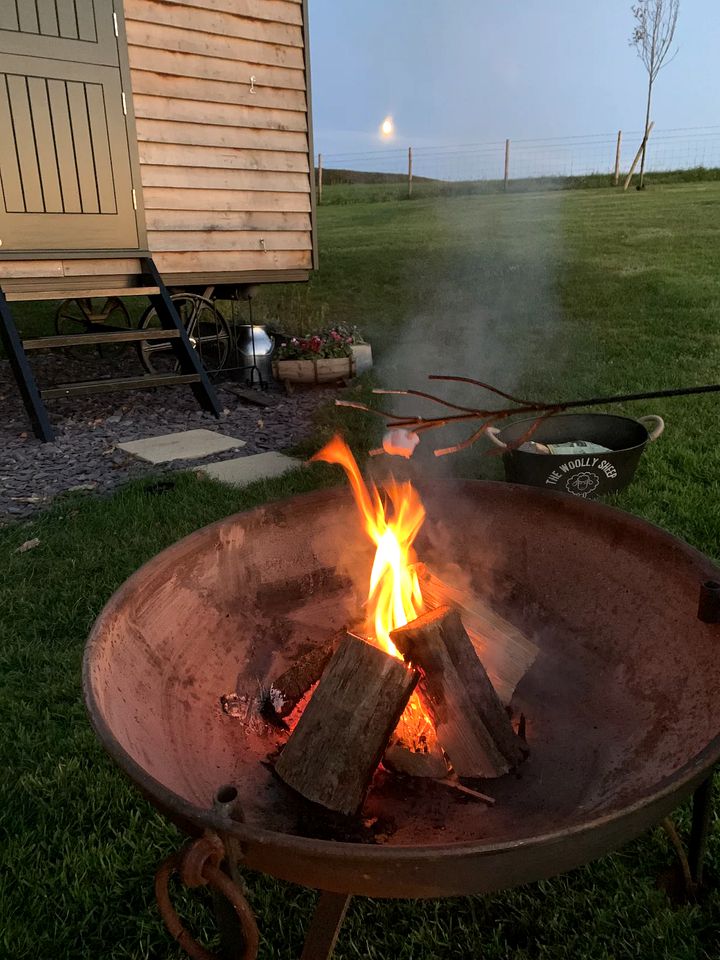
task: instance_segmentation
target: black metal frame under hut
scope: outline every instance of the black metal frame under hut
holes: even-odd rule
[[[160,329],[153,331],[138,329],[114,328],[106,324],[90,324],[88,331],[79,334],[59,335],[22,339],[17,329],[10,305],[13,300],[27,299],[21,295],[6,294],[0,286],[0,337],[8,358],[25,408],[36,436],[44,442],[53,442],[55,436],[45,405],[45,400],[113,391],[185,384],[190,386],[201,407],[219,417],[220,409],[214,389],[198,355],[194,349],[169,293],[151,257],[146,255],[141,260],[143,270],[138,286],[105,293],[109,295],[147,296],[160,319]],[[43,389],[38,386],[27,353],[37,350],[51,350],[71,347],[135,343],[152,339],[169,341],[180,371],[129,377],[105,378],[65,383]]]

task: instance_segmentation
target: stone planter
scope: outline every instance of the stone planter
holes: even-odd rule
[[[352,378],[355,374],[356,366],[354,357],[335,358],[304,360],[279,360],[273,362],[273,375],[275,379],[290,384],[315,384],[335,382]]]

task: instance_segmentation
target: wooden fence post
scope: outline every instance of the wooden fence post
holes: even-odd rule
[[[320,152],[318,155],[318,202],[320,202],[322,198],[323,179],[322,178],[323,169],[322,164],[322,155]]]
[[[647,128],[645,134],[636,154],[626,179],[623,187],[624,191],[627,191],[637,164],[639,161],[643,150],[648,140],[654,126],[654,121],[652,121]]]
[[[510,140],[506,138],[505,145],[505,151],[504,174],[504,189],[506,192],[508,188],[509,174],[510,146]]]
[[[413,166],[412,147],[408,147],[408,197],[412,197],[413,175]]]
[[[614,185],[617,186],[619,182],[620,167],[621,159],[621,151],[622,131],[619,129],[617,139],[615,165],[614,180]]]

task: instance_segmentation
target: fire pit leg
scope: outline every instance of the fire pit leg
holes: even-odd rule
[[[211,895],[220,937],[222,960],[241,960],[244,940],[242,926],[233,907],[223,894],[213,889]],[[240,844],[228,833],[218,834],[224,845],[226,856],[220,867],[245,897],[247,892],[239,866],[243,858],[243,852]],[[214,798],[213,807],[216,812],[230,821],[243,822],[244,816],[237,788],[232,784],[225,784],[219,788]]]
[[[155,894],[160,915],[168,931],[187,954],[195,960],[217,960],[217,956],[196,941],[184,926],[172,904],[168,885],[172,875],[176,872],[185,886],[193,888],[205,886],[224,895],[233,906],[242,930],[242,948],[239,952],[238,960],[256,960],[259,946],[259,934],[253,913],[245,897],[220,867],[225,854],[223,842],[216,834],[207,831],[203,836],[186,844],[182,850],[166,858],[158,868],[155,878]]]
[[[712,773],[697,789],[693,796],[692,825],[688,856],[692,878],[698,886],[702,884],[703,870],[709,832],[712,807],[712,798],[713,776]]]
[[[311,921],[300,960],[328,960],[332,955],[351,898],[350,894],[341,894],[324,891],[320,891],[320,897]]]

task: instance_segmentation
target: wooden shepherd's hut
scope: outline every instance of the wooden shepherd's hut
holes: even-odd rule
[[[143,294],[151,298],[164,327],[173,334],[181,369],[206,406],[212,407],[212,390],[174,313],[166,287],[203,291],[218,286],[226,291],[260,283],[307,279],[316,259],[306,0],[1,0],[0,11],[0,330],[37,432],[42,436],[43,391],[35,389],[25,356],[36,344],[18,339],[12,320],[12,301]],[[140,332],[90,331],[92,337],[141,337]]]

